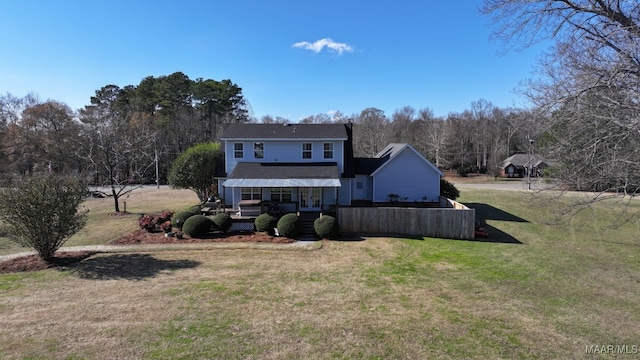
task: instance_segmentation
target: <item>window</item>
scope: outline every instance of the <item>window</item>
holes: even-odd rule
[[[243,143],[234,143],[234,158],[243,158]]]
[[[324,152],[324,158],[327,159],[332,159],[333,157],[333,143],[325,143],[323,144]]]
[[[257,159],[263,159],[264,157],[264,143],[260,142],[256,142],[255,144],[254,142],[254,158]]]
[[[302,143],[302,158],[305,159],[311,159],[312,157],[312,143]]]
[[[356,184],[356,189],[363,189],[364,187],[364,185],[362,181],[357,181]]]
[[[242,197],[241,195],[242,200],[261,200],[261,188],[257,187],[243,187],[244,188],[241,188]]]
[[[274,202],[291,202],[292,200],[292,188],[271,188],[271,201]]]

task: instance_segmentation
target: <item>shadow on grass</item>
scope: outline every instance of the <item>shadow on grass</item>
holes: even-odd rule
[[[161,260],[147,254],[119,254],[115,255],[96,257],[75,264],[69,268],[74,274],[83,279],[100,280],[115,280],[119,279],[130,280],[142,280],[148,278],[152,278],[164,271],[170,271],[184,269],[194,268],[200,265],[200,262],[188,260]]]
[[[465,203],[465,205],[476,210],[476,217],[480,220],[484,227],[486,232],[489,234],[488,237],[482,238],[476,238],[475,241],[500,243],[523,244],[522,242],[509,234],[504,232],[501,230],[485,223],[486,220],[506,221],[513,222],[528,223],[529,221],[500,209],[490,205],[482,203]]]
[[[479,203],[465,203],[465,205],[476,210],[476,216],[481,219],[486,220],[492,220],[529,223],[529,221],[521,218],[505,211],[487,204]]]
[[[501,230],[487,224],[484,224],[485,231],[489,234],[488,237],[478,237],[472,241],[495,243],[521,244],[524,244],[514,237],[509,234],[504,232]]]

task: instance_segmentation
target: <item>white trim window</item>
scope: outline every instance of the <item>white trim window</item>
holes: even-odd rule
[[[291,202],[293,198],[292,197],[292,192],[293,194],[292,188],[288,188],[284,187],[286,188],[271,188],[271,196],[270,198],[272,202]]]
[[[242,159],[244,157],[243,144],[244,143],[234,143],[234,158],[238,159]]]
[[[241,199],[244,200],[261,200],[261,188],[257,187],[242,187],[241,190]]]
[[[302,158],[305,159],[312,159],[312,143],[308,143],[304,142],[306,143],[302,143]]]
[[[257,159],[263,159],[264,157],[264,143],[262,142],[255,142],[254,145],[254,158]]]
[[[334,144],[330,142],[328,143],[324,143],[323,146],[324,152],[323,150],[324,155],[324,159],[333,159],[334,149]]]

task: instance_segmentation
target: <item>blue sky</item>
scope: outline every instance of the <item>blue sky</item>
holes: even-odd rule
[[[240,86],[256,117],[265,115],[280,116],[296,121],[306,116],[337,111],[349,116],[369,107],[381,108],[389,117],[397,109],[407,106],[432,109],[438,117],[468,109],[473,101],[484,99],[500,107],[526,107],[526,100],[513,92],[520,82],[531,77],[535,60],[540,54],[540,48],[500,55],[501,45],[490,40],[490,20],[477,12],[482,0],[418,1],[348,0],[296,1],[250,0],[218,1],[191,0],[171,1],[113,0],[98,1],[0,0],[0,94],[10,93],[20,97],[32,92],[42,98],[60,100],[75,110],[86,105],[95,91],[106,85],[137,85],[145,76],[163,76],[180,70],[192,79],[228,79]]]

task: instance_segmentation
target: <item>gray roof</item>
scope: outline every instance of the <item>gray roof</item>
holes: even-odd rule
[[[253,124],[235,123],[228,126],[224,131],[221,137],[222,140],[239,139],[314,139],[322,139],[347,140],[348,135],[344,124]]]
[[[530,161],[532,165],[538,167],[543,164],[549,165],[550,163],[549,161],[541,156],[534,154],[518,153],[511,156],[506,159],[500,164],[500,168],[504,168],[511,164],[517,167],[528,167]]]
[[[337,163],[333,162],[303,163],[269,163],[247,162],[239,162],[229,176],[229,179],[340,179]]]
[[[405,143],[390,143],[382,150],[375,155],[376,158],[382,158],[386,156],[392,157],[398,152],[404,149],[407,144]]]
[[[379,158],[354,158],[354,173],[360,175],[369,175],[372,173],[385,162],[388,158],[381,159]]]

